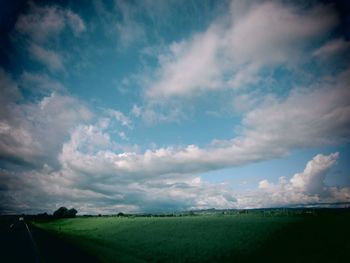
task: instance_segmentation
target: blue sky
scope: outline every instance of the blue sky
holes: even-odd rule
[[[95,1],[82,5],[74,1],[16,1],[6,4],[1,13],[0,85],[1,89],[0,124],[0,208],[2,213],[52,211],[61,206],[74,207],[83,213],[156,212],[211,208],[245,208],[344,203],[350,202],[350,169],[349,165],[350,105],[349,95],[350,57],[349,5],[340,1],[209,1]]]

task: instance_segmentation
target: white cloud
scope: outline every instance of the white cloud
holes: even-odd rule
[[[63,33],[65,28],[70,28],[72,33],[76,36],[78,36],[87,29],[84,22],[79,15],[68,9],[64,9],[56,5],[48,6],[40,6],[30,1],[27,13],[19,15],[14,28],[15,35],[13,39],[19,43],[26,43],[27,48],[30,55],[33,59],[48,67],[52,71],[58,71],[63,69],[63,59],[58,50],[57,52],[57,46],[59,42],[58,37]]]
[[[259,82],[261,79],[258,75],[260,68],[257,64],[252,63],[245,67],[241,69],[236,71],[232,78],[227,82],[227,85],[232,88],[237,88],[246,86],[251,84],[255,84]]]
[[[220,65],[216,59],[217,51],[219,43],[219,37],[216,32],[216,28],[212,28],[205,33],[197,35],[189,42],[174,43],[170,47],[170,54],[164,57],[160,57],[160,68],[158,73],[159,79],[147,91],[147,96],[152,98],[157,96],[164,97],[175,95],[186,95],[194,90],[199,90],[202,88],[209,88],[213,89],[218,87],[220,83],[218,81],[220,74]]]
[[[316,156],[310,161],[307,164],[303,172],[302,173],[298,173],[293,176],[290,181],[292,187],[311,194],[321,194],[325,191],[325,187],[324,183],[325,177],[330,168],[334,166],[339,156],[338,152],[325,156],[320,154]]]
[[[310,86],[303,89],[294,89],[286,99],[275,99],[275,101],[269,99],[269,103],[264,104],[249,111],[244,117],[242,123],[245,130],[244,134],[246,142],[262,144],[270,145],[282,149],[288,149],[320,145],[329,145],[343,142],[348,140],[350,133],[350,122],[349,113],[350,107],[348,99],[349,95],[348,85],[349,81],[349,68],[328,82],[325,81],[323,85]]]
[[[143,38],[145,34],[142,27],[137,23],[133,21],[129,20],[123,20],[125,21],[116,24],[116,28],[118,36],[123,46],[126,46],[131,44],[134,42]]]
[[[329,6],[317,5],[308,10],[302,10],[296,6],[289,4],[284,4],[274,1],[268,1],[258,4],[254,4],[244,11],[238,10],[233,10],[236,17],[233,17],[233,24],[228,30],[225,44],[228,45],[228,54],[230,54],[233,60],[243,63],[247,62],[249,63],[253,62],[267,65],[271,63],[287,62],[294,55],[298,54],[305,41],[321,36],[335,26],[338,21],[337,15]],[[233,1],[232,9],[238,8]]]
[[[60,82],[53,80],[48,76],[44,74],[31,73],[26,71],[24,72],[23,72],[20,79],[20,83],[23,88],[29,90],[34,93],[44,93],[44,94],[53,92],[54,91],[61,91],[65,89],[65,88]]]
[[[6,165],[23,162],[43,167],[45,163],[56,168],[44,172],[35,170],[15,176],[8,175],[19,183],[10,187],[11,179],[6,179],[6,189],[20,188],[6,191],[4,200],[9,203],[24,204],[29,208],[51,192],[53,198],[46,201],[50,204],[64,200],[86,211],[92,211],[93,207],[85,207],[80,204],[89,201],[111,210],[123,207],[131,211],[150,210],[157,208],[181,209],[219,207],[258,207],[282,204],[313,203],[343,201],[349,201],[350,192],[347,188],[328,187],[324,185],[324,178],[338,157],[337,153],[327,156],[317,156],[310,162],[302,173],[297,174],[289,181],[282,177],[277,185],[267,181],[260,182],[259,190],[236,196],[232,192],[227,184],[210,184],[198,179],[198,173],[280,157],[292,150],[313,146],[331,145],[348,142],[350,133],[349,94],[348,85],[350,76],[348,70],[320,85],[296,89],[283,99],[269,99],[269,103],[263,103],[245,113],[242,124],[240,136],[227,141],[217,141],[204,149],[194,145],[158,148],[141,153],[133,149],[123,150],[113,143],[108,132],[108,119],[98,120],[96,125],[78,125],[83,122],[91,119],[91,113],[75,99],[55,94],[44,98],[38,103],[16,104],[12,101],[19,97],[16,83],[2,71],[2,81],[9,97],[1,108],[0,143],[1,156]],[[112,111],[113,118],[127,126],[127,117],[119,111]],[[26,199],[19,192],[24,194],[23,187],[39,188],[37,193]],[[10,193],[19,200],[9,200]],[[65,198],[70,191],[72,195],[69,199]]]
[[[140,117],[142,112],[142,111],[141,107],[140,107],[135,104],[134,104],[131,111],[131,114],[136,117]]]
[[[322,46],[313,52],[313,55],[322,59],[328,58],[332,56],[341,54],[343,53],[350,48],[350,44],[349,42],[344,40],[345,39],[334,39],[327,42]]]
[[[118,136],[123,140],[127,140],[128,138],[125,133],[126,132],[118,132]]]
[[[47,166],[37,171],[25,172],[14,174],[3,173],[1,176],[6,179],[1,184],[6,183],[7,192],[0,192],[3,201],[1,206],[14,209],[25,208],[32,212],[35,206],[50,212],[60,205],[73,206],[83,213],[115,213],[120,211],[127,212],[157,212],[212,208],[249,208],[307,204],[318,204],[350,201],[350,189],[324,185],[324,180],[336,163],[339,156],[337,152],[329,155],[318,155],[308,162],[303,172],[296,174],[289,180],[282,176],[276,184],[264,180],[259,183],[259,189],[246,191],[236,195],[228,183],[220,183],[214,184],[203,181],[201,177],[190,175],[183,177],[173,173],[170,177],[163,176],[157,178],[146,176],[130,179],[126,176],[119,174],[111,167],[101,165],[99,170],[89,168],[97,165],[92,157],[87,164],[86,170],[78,170],[74,167],[64,166],[58,172]],[[79,133],[85,137],[93,138],[96,134],[91,132],[93,128],[81,126]],[[10,199],[10,192],[15,198]],[[314,189],[314,185],[321,186]],[[296,183],[301,180],[302,184]],[[158,155],[163,156],[163,152]],[[43,195],[48,197],[43,199]]]
[[[63,204],[76,207],[81,211],[90,212],[95,211],[114,212],[121,210],[134,212],[138,211],[175,210],[216,207],[221,208],[234,208],[259,207],[283,204],[290,204],[349,201],[350,196],[349,189],[326,186],[323,181],[328,172],[335,164],[338,157],[337,153],[326,156],[318,155],[308,163],[304,171],[293,176],[288,182],[283,176],[277,184],[265,180],[260,182],[259,189],[247,193],[235,195],[229,184],[211,184],[203,181],[197,174],[211,170],[279,157],[293,149],[334,144],[347,141],[349,137],[348,91],[347,86],[349,75],[347,70],[317,89],[311,87],[295,90],[285,99],[273,100],[248,111],[244,118],[241,135],[229,141],[219,141],[206,148],[196,146],[156,148],[142,153],[132,149],[123,150],[111,140],[108,129],[111,116],[97,120],[95,125],[82,123],[91,119],[91,113],[75,99],[55,94],[43,98],[39,103],[13,104],[19,96],[16,84],[6,73],[2,71],[1,83],[5,85],[9,97],[1,108],[0,142],[1,156],[6,165],[23,162],[44,168],[13,173],[3,170],[3,186],[1,207],[30,209],[39,206],[51,211],[56,204]],[[124,114],[112,111],[119,122],[127,124]],[[11,105],[10,112],[3,110]],[[43,203],[43,196],[47,197]]]
[[[285,99],[271,101],[247,112],[243,119],[240,135],[230,140],[213,142],[209,147],[201,148],[195,145],[189,145],[185,147],[169,147],[147,150],[143,153],[129,152],[117,153],[110,151],[100,151],[96,154],[87,154],[80,151],[70,140],[65,144],[61,156],[61,162],[66,166],[81,172],[98,174],[102,176],[109,176],[113,174],[126,180],[136,180],[140,178],[167,178],[173,174],[185,176],[211,170],[234,166],[283,156],[292,150],[315,146],[328,146],[347,142],[350,134],[350,107],[348,99],[349,93],[347,86],[349,75],[347,70],[322,87],[307,87],[303,89],[295,90]]]
[[[263,180],[259,182],[258,188],[261,189],[268,189],[272,186],[270,184],[267,180]]]
[[[77,35],[86,30],[85,24],[82,19],[77,14],[72,11],[67,9],[63,9],[57,6],[39,6],[33,3],[30,3],[28,13],[19,16],[15,26],[16,31],[21,34],[25,35],[33,41],[37,43],[42,43],[47,41],[47,40],[56,36],[65,28],[67,23],[75,35]]]
[[[104,149],[107,149],[112,146],[112,143],[109,134],[103,131],[104,129],[97,126],[91,125],[80,125],[70,134],[70,140],[73,146],[80,151],[95,154],[97,149],[100,151]]]
[[[275,2],[265,2],[242,6],[235,1],[232,5],[232,16],[228,18],[227,23],[217,22],[212,23],[205,32],[197,34],[189,40],[170,44],[168,52],[159,56],[159,68],[154,79],[146,91],[147,97],[153,99],[162,99],[174,96],[188,96],[196,94],[200,91],[227,88],[235,88],[259,81],[258,73],[263,66],[270,66],[283,63],[292,64],[301,59],[305,45],[316,38],[322,36],[337,24],[338,19],[334,11],[328,6],[318,5],[308,10],[299,10],[296,6]]]
[[[260,82],[259,70],[265,66],[293,63],[303,54],[302,47],[315,37],[321,37],[337,24],[337,19],[330,7],[322,6],[303,11],[293,6],[274,2],[247,4],[237,9],[236,1],[232,6],[232,15],[226,23],[214,22],[205,32],[197,34],[189,40],[171,44],[168,52],[159,56],[160,67],[146,94],[151,101],[141,107],[134,105],[128,116],[120,111],[110,109],[102,112],[102,117],[92,123],[92,113],[77,99],[50,91],[62,87],[47,76],[24,72],[21,77],[21,84],[48,90],[49,95],[36,102],[23,102],[16,83],[0,68],[0,83],[3,92],[0,98],[0,155],[5,168],[0,173],[4,180],[0,181],[0,207],[21,207],[27,209],[40,206],[51,210],[54,204],[74,206],[83,211],[134,211],[162,209],[170,209],[256,207],[285,204],[350,201],[350,192],[348,188],[331,187],[324,184],[325,177],[336,162],[338,154],[318,155],[308,163],[304,171],[293,176],[289,181],[282,176],[277,184],[262,179],[257,190],[236,197],[227,183],[213,184],[203,181],[199,174],[203,172],[281,157],[291,151],[307,147],[335,145],[348,142],[350,137],[349,70],[314,85],[294,89],[282,99],[268,95],[252,100],[253,93],[240,95],[241,105],[235,104],[242,112],[243,119],[237,136],[229,140],[215,140],[209,146],[201,147],[196,145],[157,147],[141,152],[137,146],[121,146],[114,142],[109,132],[113,121],[125,127],[134,128],[130,116],[139,117],[149,123],[182,119],[181,107],[173,102],[157,102],[161,98],[191,95],[200,91],[242,87]],[[20,16],[15,29],[31,39],[29,49],[34,58],[54,71],[63,69],[62,57],[45,46],[46,41],[56,36],[68,25],[76,36],[86,30],[83,20],[76,14],[56,7],[42,7],[33,6],[30,14]],[[344,43],[335,45],[327,43],[314,56],[340,51]],[[22,163],[35,168],[11,172],[5,169]],[[116,133],[122,140],[127,138],[125,133],[118,128]],[[34,31],[36,25],[41,32]]]
[[[7,192],[0,191],[0,207],[7,210],[34,212],[42,211],[52,212],[59,206],[63,205],[77,208],[80,213],[103,213],[132,212],[155,212],[174,211],[215,207],[220,208],[235,207],[236,201],[228,185],[222,184],[211,184],[202,181],[200,177],[192,177],[181,180],[174,179],[156,180],[150,180],[138,182],[126,182],[116,177],[103,181],[103,179],[73,172],[68,169],[64,169],[60,171],[54,171],[47,167],[37,171],[17,173],[1,173],[0,176],[6,180],[0,181],[0,186],[2,190],[5,182]]]
[[[82,104],[74,98],[53,93],[37,102],[29,102],[17,101],[20,94],[14,81],[6,74],[4,73],[0,77],[4,90],[10,90],[8,95],[0,106],[0,153],[3,163],[8,164],[19,164],[23,163],[32,166],[42,166],[46,162],[52,165],[57,164],[57,156],[61,148],[63,141],[69,136],[69,132],[75,127],[78,122],[84,122],[92,118],[92,113]]]
[[[21,98],[21,95],[16,82],[12,79],[4,69],[0,67],[0,77],[1,95],[0,97],[1,105],[5,105],[8,101],[15,102]]]
[[[24,34],[28,36],[38,42],[42,42],[46,41],[50,37],[56,35],[62,31],[65,25],[64,18],[61,13],[57,7],[40,7],[32,3],[31,2],[28,14],[22,15],[19,16],[15,26],[15,28],[19,33]]]
[[[145,15],[145,11],[142,6],[145,2],[139,2],[121,1],[113,1],[113,5],[109,6],[101,1],[94,1],[94,7],[103,30],[107,37],[116,40],[118,48],[124,48],[137,42],[144,42],[148,36],[145,31],[144,23],[138,21],[138,17],[140,14]]]
[[[261,103],[267,101],[266,95],[263,101],[257,92],[244,92],[240,94],[236,94],[233,98],[232,105],[233,110],[237,113],[241,113],[248,112]]]
[[[50,70],[54,71],[63,70],[63,60],[61,56],[57,53],[54,51],[47,49],[35,44],[31,44],[29,48],[29,52],[32,57],[39,62],[44,65],[48,67],[49,67]]]
[[[336,164],[339,157],[339,153],[331,153],[333,154],[326,155],[318,154],[311,160],[307,164],[303,172],[293,175],[289,181],[284,177],[280,177],[278,183],[272,183],[266,180],[259,181],[259,190],[254,190],[249,193],[242,194],[238,199],[239,204],[244,207],[266,207],[277,206],[325,203],[346,202],[350,202],[350,188],[344,187],[332,187],[325,184],[325,178]]]
[[[141,117],[144,122],[149,125],[153,125],[159,123],[174,122],[178,122],[181,120],[185,119],[186,117],[178,105],[172,104],[170,107],[170,104],[165,105],[161,105],[160,104],[156,105],[148,105],[144,107],[141,113]]]
[[[127,46],[132,44],[138,41],[144,41],[147,36],[145,33],[144,25],[136,20],[136,16],[137,12],[141,12],[142,7],[141,7],[143,3],[139,3],[133,4],[129,2],[125,1],[115,1],[115,7],[114,5],[115,10],[121,14],[121,19],[115,23],[115,27],[118,39],[120,40],[122,46]]]
[[[70,10],[66,10],[65,13],[66,19],[68,24],[72,30],[75,35],[77,36],[79,35],[86,30],[86,27],[84,22],[80,17],[80,16]]]
[[[132,123],[130,119],[123,113],[121,111],[110,109],[108,109],[107,112],[108,114],[119,122],[124,126],[129,127],[127,128],[132,128]]]

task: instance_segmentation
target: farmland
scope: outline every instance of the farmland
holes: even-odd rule
[[[350,246],[350,214],[322,215],[266,215],[254,213],[238,215],[223,215],[219,214],[177,217],[81,217],[70,219],[61,219],[47,222],[35,223],[36,226],[64,239],[68,242],[75,245],[104,262],[216,262],[231,261],[256,262],[260,261],[277,262],[340,262],[349,256]]]

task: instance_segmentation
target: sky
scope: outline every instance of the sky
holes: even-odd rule
[[[3,1],[0,17],[0,214],[52,212],[61,206],[76,208],[80,214],[117,213],[171,212],[198,209],[237,209],[294,206],[337,205],[350,206],[350,5],[344,1],[233,1],[196,0],[89,1],[83,4],[79,1],[17,1]]]

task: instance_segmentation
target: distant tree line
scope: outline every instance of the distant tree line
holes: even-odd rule
[[[129,214],[121,212],[116,214],[104,215],[100,214],[96,215],[86,214],[81,216],[88,217],[96,217],[94,216],[103,217],[124,217],[128,218],[143,217],[183,217],[190,216],[213,215],[239,215],[252,214],[266,216],[276,216],[311,215],[323,215],[340,214],[344,213],[346,214],[350,213],[350,208],[303,208],[305,207],[297,208],[289,208],[284,207],[280,208],[269,208],[247,209],[210,209],[194,210],[178,212],[168,213],[153,213],[133,214]],[[27,215],[23,214],[20,216],[28,218],[44,220],[48,220],[62,218],[71,218],[75,217],[78,211],[74,208],[68,209],[65,207],[61,207],[52,214],[42,213],[34,215]]]

